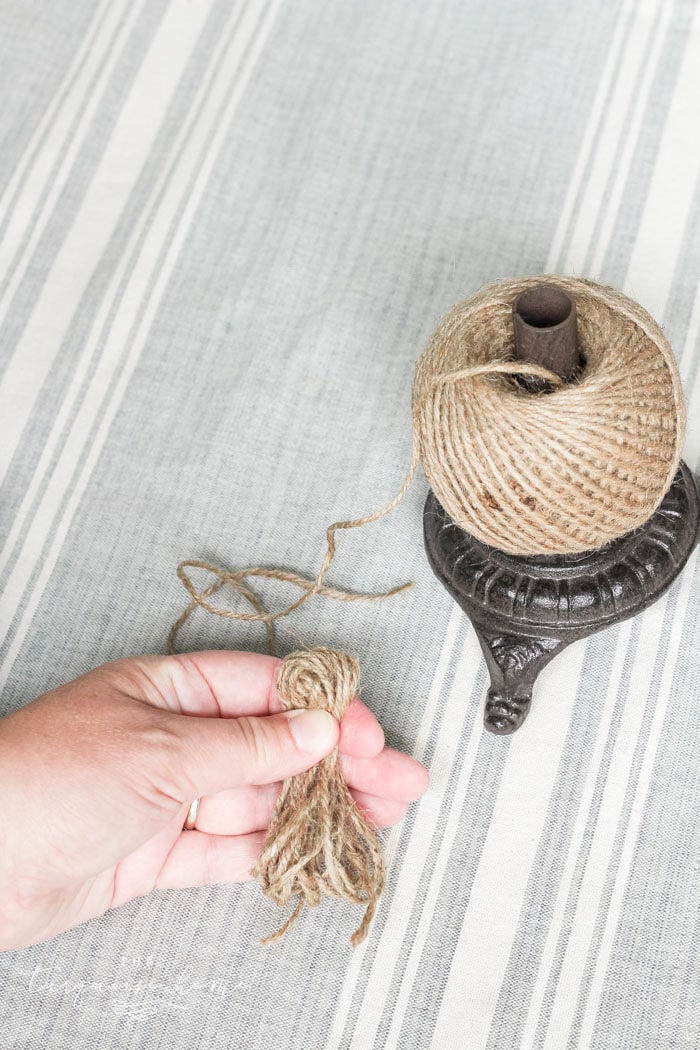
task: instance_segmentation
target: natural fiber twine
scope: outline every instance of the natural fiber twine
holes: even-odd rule
[[[386,879],[386,871],[379,841],[375,831],[362,816],[340,775],[337,748],[313,768],[286,780],[281,791],[259,861],[252,874],[258,878],[266,896],[278,905],[285,905],[298,894],[298,902],[293,913],[276,933],[265,939],[263,943],[272,943],[282,937],[297,919],[305,906],[318,906],[323,894],[365,906],[365,914],[350,943],[355,947],[365,939]],[[359,687],[359,665],[352,656],[322,648],[287,655],[280,668],[277,689],[285,709],[324,709],[340,720]]]
[[[395,497],[380,510],[363,517],[334,523],[326,529],[326,554],[314,581],[290,571],[259,567],[229,571],[204,561],[183,561],[177,570],[192,600],[172,629],[167,643],[172,652],[178,631],[197,607],[230,619],[265,623],[270,651],[274,651],[273,622],[292,613],[317,593],[347,601],[380,600],[411,588],[410,582],[379,594],[352,593],[325,587],[325,579],[336,553],[336,532],[375,522],[396,507],[410,488],[420,461],[437,498],[456,523],[484,542],[516,555],[564,554],[596,549],[645,523],[663,500],[679,465],[685,429],[685,406],[677,365],[671,348],[655,320],[639,305],[616,290],[585,279],[543,275],[493,283],[453,309],[440,324],[416,366],[413,388],[413,448],[410,469]],[[551,279],[573,296],[577,307],[579,346],[585,363],[578,381],[565,384],[547,369],[514,360],[512,302],[525,289]],[[277,579],[299,586],[303,593],[294,603],[269,613],[244,580],[251,577]],[[227,610],[213,605],[208,598],[228,584],[254,606],[253,612]],[[516,376],[545,377],[556,389],[534,395],[517,383]],[[214,574],[215,582],[199,592],[185,571],[186,567],[198,567]]]
[[[551,278],[574,298],[578,316],[579,349],[586,362],[579,382],[558,385],[552,393],[531,394],[514,380],[515,375],[547,375],[547,371],[515,361],[511,304],[521,292],[547,278],[537,277],[498,282],[454,308],[440,324],[417,365],[413,390],[414,437],[417,455],[439,501],[457,524],[487,544],[517,555],[569,553],[598,548],[645,523],[662,501],[679,466],[685,423],[683,394],[674,355],[658,324],[637,304],[619,292],[587,280],[561,277]]]
[[[391,511],[408,491],[420,461],[438,499],[456,523],[486,543],[516,555],[571,553],[597,548],[643,524],[659,506],[678,468],[685,426],[683,393],[673,353],[657,323],[637,304],[615,290],[583,279],[539,276],[495,283],[453,309],[439,326],[418,363],[413,386],[413,449],[410,469],[395,498],[374,514],[329,525],[325,557],[315,580],[286,570],[257,567],[230,571],[202,561],[182,561],[177,571],[192,600],[171,629],[167,648],[173,653],[178,632],[197,608],[231,620],[263,622],[270,652],[274,652],[274,623],[318,594],[345,601],[380,600],[412,587],[410,583],[379,594],[352,593],[324,585],[336,552],[335,532],[370,524]],[[367,905],[365,916],[351,942],[358,944],[365,936],[386,878],[378,841],[356,808],[340,775],[336,752],[308,772],[285,782],[256,872],[268,897],[283,905],[298,893],[296,911],[271,940],[283,935],[307,904],[316,905],[324,893]],[[550,278],[574,297],[578,316],[579,348],[586,362],[578,381],[566,384],[546,369],[514,360],[512,302],[525,289]],[[357,688],[358,668],[353,658],[324,649],[292,654],[283,663],[278,690],[286,706],[325,706],[339,719]],[[260,577],[297,585],[303,593],[294,603],[269,613],[248,581]],[[254,608],[250,613],[215,606],[209,599],[228,585]],[[515,377],[545,377],[555,390],[532,394]],[[212,573],[215,580],[199,591],[188,574],[189,567]]]

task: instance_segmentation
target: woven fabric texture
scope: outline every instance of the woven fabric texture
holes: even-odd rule
[[[162,650],[185,599],[174,568],[185,557],[228,566],[271,565],[317,574],[328,523],[371,513],[394,496],[411,459],[411,384],[415,363],[437,323],[453,306],[493,280],[543,272],[582,275],[622,290],[658,319],[678,358],[689,411],[684,457],[695,470],[700,462],[700,140],[700,4],[694,0],[550,0],[327,2],[319,0],[4,0],[0,5],[0,675],[3,714],[110,658]],[[400,828],[384,836],[390,879],[367,940],[354,953],[348,944],[357,909],[332,901],[306,912],[282,943],[259,947],[280,916],[255,883],[155,893],[38,946],[0,955],[0,1043],[15,1050],[103,1050],[107,1048],[286,1050],[508,1050],[512,1049],[679,1050],[700,1045],[698,865],[700,580],[696,555],[665,597],[640,617],[569,648],[541,674],[530,719],[511,740],[482,730],[485,669],[473,630],[430,572],[422,546],[422,509],[428,487],[421,473],[399,508],[367,528],[342,535],[328,584],[378,592],[413,578],[413,591],[367,606],[316,598],[278,628],[282,653],[314,644],[347,650],[360,658],[365,698],[391,742],[429,765],[432,788]],[[197,615],[182,630],[181,646],[264,649],[263,628]],[[264,585],[266,605],[298,597],[286,584]]]

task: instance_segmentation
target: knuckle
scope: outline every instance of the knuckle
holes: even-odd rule
[[[253,776],[256,770],[271,768],[275,763],[276,741],[278,736],[262,718],[242,717],[237,720],[237,728],[242,746],[246,770]]]
[[[220,869],[221,851],[219,842],[216,836],[209,835],[206,840],[206,844],[203,859],[203,883],[206,885],[213,885],[220,881]]]

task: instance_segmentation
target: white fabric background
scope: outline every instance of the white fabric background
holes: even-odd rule
[[[700,133],[700,5],[690,0],[536,0],[324,3],[320,0],[75,0],[70,4],[0,0],[0,583],[0,678],[3,713],[110,658],[161,648],[185,597],[173,570],[183,556],[317,571],[327,523],[375,510],[393,496],[408,464],[413,363],[439,319],[454,303],[496,278],[549,271],[582,274],[621,287],[661,320],[679,358],[689,405],[687,462],[700,461]],[[685,1048],[699,1045],[698,582],[696,555],[665,599],[634,621],[571,647],[540,677],[531,718],[513,739],[495,739],[481,729],[485,672],[473,631],[429,572],[422,548],[423,478],[389,519],[341,538],[334,582],[373,591],[413,578],[415,590],[384,604],[341,606],[320,599],[281,628],[282,652],[302,642],[345,646],[362,659],[365,698],[395,744],[421,757],[431,768],[431,791],[388,840],[391,882],[367,944],[351,953],[354,910],[332,903],[306,915],[283,944],[262,951],[258,941],[279,919],[255,884],[155,893],[39,946],[0,955],[2,1042],[13,1048],[449,1048]],[[262,633],[198,618],[182,641],[192,647],[263,647]]]

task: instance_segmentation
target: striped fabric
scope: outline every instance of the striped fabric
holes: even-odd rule
[[[409,398],[413,365],[434,326],[451,305],[496,278],[548,271],[587,275],[623,289],[661,320],[679,359],[690,411],[685,460],[700,466],[700,4],[691,0],[536,0],[325,3],[319,0],[75,0],[71,3],[6,0],[0,4],[0,346],[0,642],[3,713],[111,658],[161,648],[184,599],[173,569],[183,556],[317,571],[327,523],[382,507],[403,479],[410,452]],[[496,739],[481,729],[486,674],[473,631],[427,568],[421,537],[422,477],[398,509],[375,526],[341,537],[334,582],[378,591],[411,577],[416,588],[384,604],[342,606],[320,598],[280,628],[281,651],[306,643],[345,646],[362,659],[365,699],[384,724],[390,743],[420,756],[431,769],[431,791],[387,838],[391,881],[367,943],[351,952],[354,909],[329,903],[306,915],[282,944],[262,950],[258,940],[280,920],[254,884],[156,893],[46,943],[0,956],[2,1045],[19,1048],[397,1048],[663,1050],[700,1046],[699,575],[696,555],[666,597],[638,618],[569,648],[540,677],[531,718],[512,739]],[[261,648],[263,633],[197,618],[185,634],[188,647]],[[266,600],[281,603],[288,594],[270,584]]]

